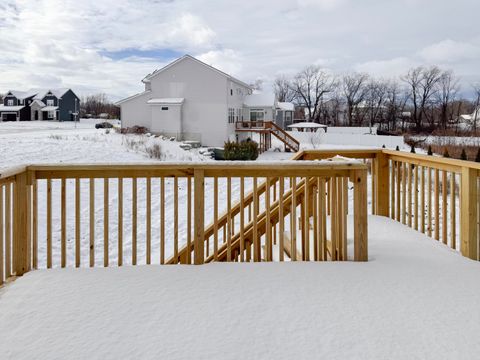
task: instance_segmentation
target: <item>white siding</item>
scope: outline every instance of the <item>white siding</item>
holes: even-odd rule
[[[151,128],[151,107],[146,103],[151,96],[151,93],[147,93],[131,99],[121,104],[121,120],[123,128],[131,127],[136,125]]]

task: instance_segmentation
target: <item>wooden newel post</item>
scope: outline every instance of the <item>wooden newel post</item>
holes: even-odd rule
[[[388,217],[389,215],[389,198],[390,176],[389,161],[387,155],[382,152],[378,152],[374,161],[374,165],[375,185],[375,198],[376,204],[375,208],[376,210],[375,215],[385,216]]]
[[[354,212],[353,216],[354,222],[354,261],[368,261],[368,234],[367,201],[367,169],[363,170],[354,170],[352,180],[354,184]]]
[[[460,200],[461,212],[460,232],[461,238],[461,251],[462,255],[471,259],[478,260],[477,233],[477,174],[477,170],[471,168],[463,167],[461,174],[461,196]]]
[[[29,270],[28,247],[29,244],[28,239],[28,208],[27,193],[28,189],[27,180],[27,172],[24,172],[15,176],[13,203],[13,266],[16,276],[21,276]]]
[[[200,169],[195,169],[194,172],[194,264],[199,265],[204,263],[204,171]]]

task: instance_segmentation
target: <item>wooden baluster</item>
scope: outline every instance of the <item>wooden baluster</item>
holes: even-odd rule
[[[318,218],[318,223],[319,241],[320,239],[319,248],[320,253],[319,255],[319,259],[325,261],[327,260],[327,256],[326,233],[326,216],[327,216],[326,212],[325,195],[326,181],[323,177],[318,180],[319,186],[318,211],[320,215]]]
[[[231,205],[231,177],[227,177],[227,240],[227,262],[231,262],[232,260],[232,251],[231,247],[232,233],[232,226]]]
[[[407,224],[406,220],[407,206],[406,208],[407,192],[406,184],[407,182],[407,165],[406,163],[402,163],[402,224],[406,225]]]
[[[51,268],[52,266],[52,183],[51,179],[47,179],[47,268]]]
[[[348,256],[347,252],[348,248],[347,239],[347,230],[348,226],[347,222],[348,206],[348,178],[344,177],[342,178],[343,182],[343,186],[342,195],[343,200],[342,225],[343,229],[342,230],[343,253],[343,260],[346,261],[348,260]]]
[[[205,206],[205,182],[204,171],[199,169],[195,169],[194,172],[194,264],[199,265],[204,263],[204,242],[205,234],[204,230],[205,228],[204,224]]]
[[[151,178],[147,176],[146,181],[146,263],[147,265],[151,264]]]
[[[174,254],[175,262],[179,262],[178,249],[179,238],[178,235],[178,179],[175,175],[174,180],[174,185],[173,183],[174,191]]]
[[[414,167],[414,190],[413,188],[414,194],[414,229],[418,231],[418,224],[419,226],[418,219],[418,167],[416,164]]]
[[[61,180],[61,266],[62,268],[66,267],[67,262],[66,253],[66,181],[63,177]]]
[[[331,178],[331,194],[328,195],[331,199],[331,218],[330,216],[331,226],[331,256],[332,260],[334,261],[338,260],[337,251],[338,244],[337,240],[337,206],[338,204],[336,200],[337,198],[337,178]]]
[[[396,171],[395,172],[396,166],[396,162],[392,160],[391,162],[390,160],[391,166],[391,186],[390,188],[391,192],[390,211],[390,215],[391,219],[395,219],[396,218],[395,213],[395,183],[396,175],[395,177]]]
[[[319,216],[318,211],[318,178],[317,178],[314,186],[312,192],[312,211],[313,233],[313,260],[318,262],[319,258],[319,244],[318,221]]]
[[[448,232],[447,223],[447,195],[448,197],[447,190],[448,181],[447,176],[447,171],[443,170],[445,171],[442,171],[442,240],[444,244],[447,244],[448,240],[448,235],[447,230]]]
[[[104,267],[108,267],[109,265],[109,180],[108,178],[104,178],[104,232]]]
[[[395,194],[396,202],[396,212],[395,210],[396,216],[396,221],[400,223],[401,217],[400,206],[401,202],[400,193],[401,177],[401,173],[400,170],[401,164],[400,162],[396,162],[396,196]]]
[[[291,261],[297,261],[297,257],[296,250],[297,250],[296,239],[297,232],[296,225],[296,210],[297,206],[296,201],[296,178],[294,177],[292,178],[291,179],[291,199],[292,197],[291,206],[290,218],[291,222],[291,247],[290,251]]]
[[[304,210],[303,215],[304,219],[303,226],[304,239],[303,254],[303,261],[310,261],[310,211],[311,197],[310,178],[305,176],[304,182],[305,180],[304,203]]]
[[[187,256],[186,260],[187,264],[191,264],[191,243],[192,239],[191,235],[192,223],[191,219],[192,215],[192,186],[191,177],[188,177],[187,180],[187,250]],[[208,256],[208,238],[207,240],[207,258]]]
[[[284,224],[284,177],[280,177],[279,180],[279,197],[278,195],[279,201],[278,199],[279,207],[279,261],[283,262],[284,260],[284,231],[285,233]]]
[[[451,247],[452,249],[456,249],[456,194],[455,173],[451,171],[450,184],[450,218],[451,224],[450,222],[451,232]]]
[[[136,265],[137,263],[137,178],[133,177],[135,178],[132,178],[132,265]]]
[[[374,162],[374,159],[370,159],[369,164],[370,162],[371,176],[371,199],[372,214],[376,214],[377,209],[376,208],[376,185],[375,181],[376,177]],[[348,209],[347,207],[347,211],[348,213]]]
[[[218,207],[218,178],[214,176],[214,215],[213,213],[214,219],[214,258],[216,262],[218,259]]]
[[[81,182],[81,178],[75,178],[75,267],[80,267],[81,263],[81,201],[80,203],[81,195],[81,187],[80,189]]]
[[[123,264],[123,178],[118,178],[118,189],[117,187],[118,195],[118,243],[117,258],[118,266],[122,266]]]
[[[434,173],[434,222],[435,220],[434,236],[435,240],[439,240],[439,233],[440,223],[439,219],[440,215],[439,210],[439,170],[435,168]]]
[[[407,189],[408,199],[407,198],[408,206],[408,218],[407,222],[409,227],[412,227],[412,219],[413,215],[412,210],[412,166],[415,166],[410,164],[406,164],[408,168],[408,173],[407,171],[408,176],[407,181],[408,185]]]
[[[421,209],[421,232],[425,234],[425,168],[423,165],[421,168],[421,197],[420,201]]]
[[[32,253],[33,266],[34,270],[38,268],[38,182],[33,175],[33,192],[32,196],[33,200],[32,217],[32,247],[33,255]],[[1,205],[1,200],[0,203]]]
[[[95,262],[95,179],[90,177],[89,182],[89,266],[94,268]]]
[[[165,179],[163,176],[160,181],[160,263],[163,264],[165,263]]]
[[[244,235],[245,211],[244,192],[245,190],[244,177],[240,177],[240,261],[244,263],[245,241]]]
[[[0,287],[4,282],[4,248],[4,186],[0,184]]]
[[[266,178],[265,199],[265,205],[266,209],[265,210],[266,215],[265,226],[265,252],[264,257],[266,261],[272,261],[272,249],[271,226],[271,213],[270,209],[271,209],[270,197],[271,185],[270,178],[268,177]]]
[[[427,234],[430,238],[432,235],[432,225],[433,227],[432,220],[432,181],[431,168],[427,167],[427,192],[428,200],[427,198],[428,208],[427,215],[428,221],[428,225]]]
[[[353,173],[354,191],[354,212],[353,216],[354,222],[354,261],[368,261],[368,238],[367,198],[367,177],[365,171],[356,171]]]

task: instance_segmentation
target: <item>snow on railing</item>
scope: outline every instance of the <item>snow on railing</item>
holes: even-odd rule
[[[367,240],[367,167],[359,162],[335,159],[337,161],[288,161],[279,163],[247,162],[203,163],[164,163],[157,165],[46,165],[30,166],[0,179],[0,284],[11,275],[21,275],[29,270],[39,268],[152,264],[200,264],[213,261],[296,261],[349,260],[366,261],[368,257]],[[349,255],[347,245],[347,214],[350,200],[354,213],[353,253]],[[349,181],[353,183],[353,199],[348,199]]]

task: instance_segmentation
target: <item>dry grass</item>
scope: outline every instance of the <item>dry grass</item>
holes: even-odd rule
[[[467,140],[470,138],[465,138],[465,140],[460,142],[449,137],[439,137],[429,142],[423,141],[419,141],[407,136],[405,137],[405,141],[408,145],[412,146],[412,145],[416,148],[420,148],[427,152],[430,147],[433,154],[444,155],[447,150],[450,158],[461,159],[461,154],[464,149],[467,156],[467,160],[476,161],[480,146],[469,144]]]

